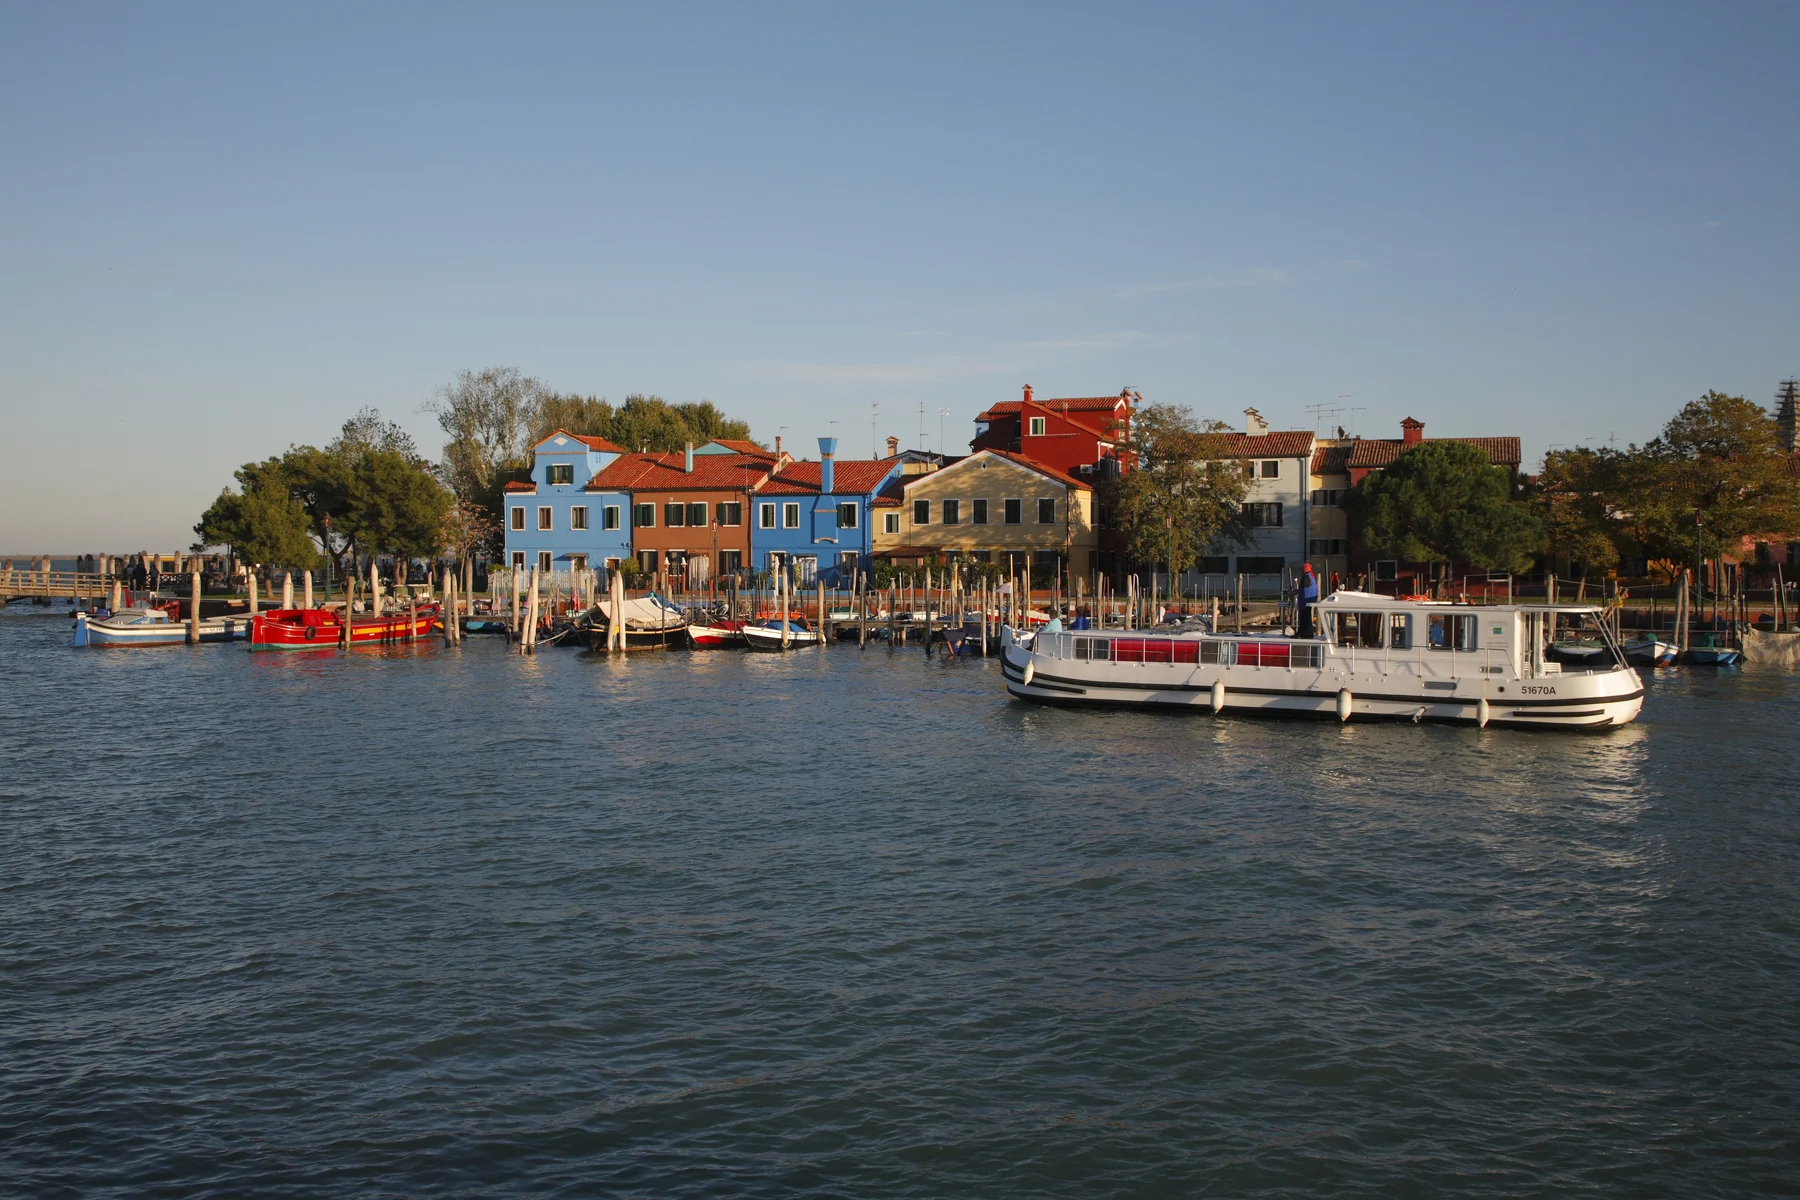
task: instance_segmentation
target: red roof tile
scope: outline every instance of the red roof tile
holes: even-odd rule
[[[707,444],[720,445],[740,454],[770,458],[774,458],[774,453],[749,440],[731,439],[714,439]]]
[[[623,455],[594,476],[585,491],[741,490],[759,484],[770,472],[770,460],[744,455],[695,455],[693,472],[684,471],[685,454],[654,454],[637,453]]]
[[[1348,473],[1348,459],[1353,448],[1353,444],[1317,447],[1314,453],[1311,466],[1311,473],[1318,475],[1331,475]]]
[[[1311,431],[1277,431],[1258,435],[1231,433],[1216,434],[1223,451],[1220,457],[1239,458],[1270,458],[1303,457],[1311,455],[1315,436]]]
[[[1348,468],[1377,468],[1392,464],[1407,447],[1398,439],[1357,439],[1347,463]],[[1423,438],[1425,442],[1459,442],[1475,446],[1487,453],[1491,464],[1516,467],[1522,462],[1521,441],[1516,437]]]
[[[509,493],[516,492],[535,492],[536,486],[534,482],[528,481],[513,480],[508,482],[504,487],[504,491]]]
[[[864,494],[874,488],[894,467],[893,460],[837,460],[834,473],[833,494]],[[823,464],[814,460],[787,463],[759,488],[758,492],[790,494],[819,492]]]

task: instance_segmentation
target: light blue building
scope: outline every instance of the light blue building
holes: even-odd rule
[[[624,452],[604,439],[572,434],[560,429],[536,444],[530,482],[519,481],[508,484],[503,497],[507,563],[517,570],[536,566],[541,574],[608,567],[631,554],[630,499],[626,492],[592,490],[592,479]]]
[[[819,438],[820,462],[785,461],[751,493],[750,536],[754,569],[765,572],[784,563],[791,563],[796,581],[809,582],[820,572],[844,572],[867,564],[873,547],[873,502],[876,494],[904,468],[900,459],[836,461],[836,438]]]

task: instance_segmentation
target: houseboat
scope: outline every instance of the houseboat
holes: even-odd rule
[[[1470,605],[1339,591],[1317,606],[1322,636],[1304,639],[1268,634],[1158,633],[1151,631],[1002,631],[1004,676],[1009,693],[1020,698],[1055,704],[1142,705],[1327,717],[1429,720],[1537,728],[1604,728],[1635,720],[1643,704],[1644,684],[1625,659],[1598,607],[1574,605]]]

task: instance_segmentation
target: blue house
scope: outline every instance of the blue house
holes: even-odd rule
[[[782,460],[766,480],[753,489],[750,537],[754,569],[765,572],[791,562],[797,582],[810,582],[817,573],[825,572],[829,581],[856,567],[866,567],[873,548],[873,504],[876,494],[904,468],[900,459],[836,461],[836,438],[819,438],[821,460],[817,462]]]
[[[560,429],[536,444],[530,481],[509,482],[504,493],[504,516],[507,562],[516,570],[536,566],[541,573],[606,568],[631,555],[630,498],[625,492],[595,490],[592,479],[624,451],[602,438],[576,435]]]

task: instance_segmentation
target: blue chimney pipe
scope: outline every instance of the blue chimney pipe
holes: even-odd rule
[[[834,491],[834,462],[837,445],[837,439],[833,437],[822,437],[818,439],[821,456],[821,494],[828,495]]]

